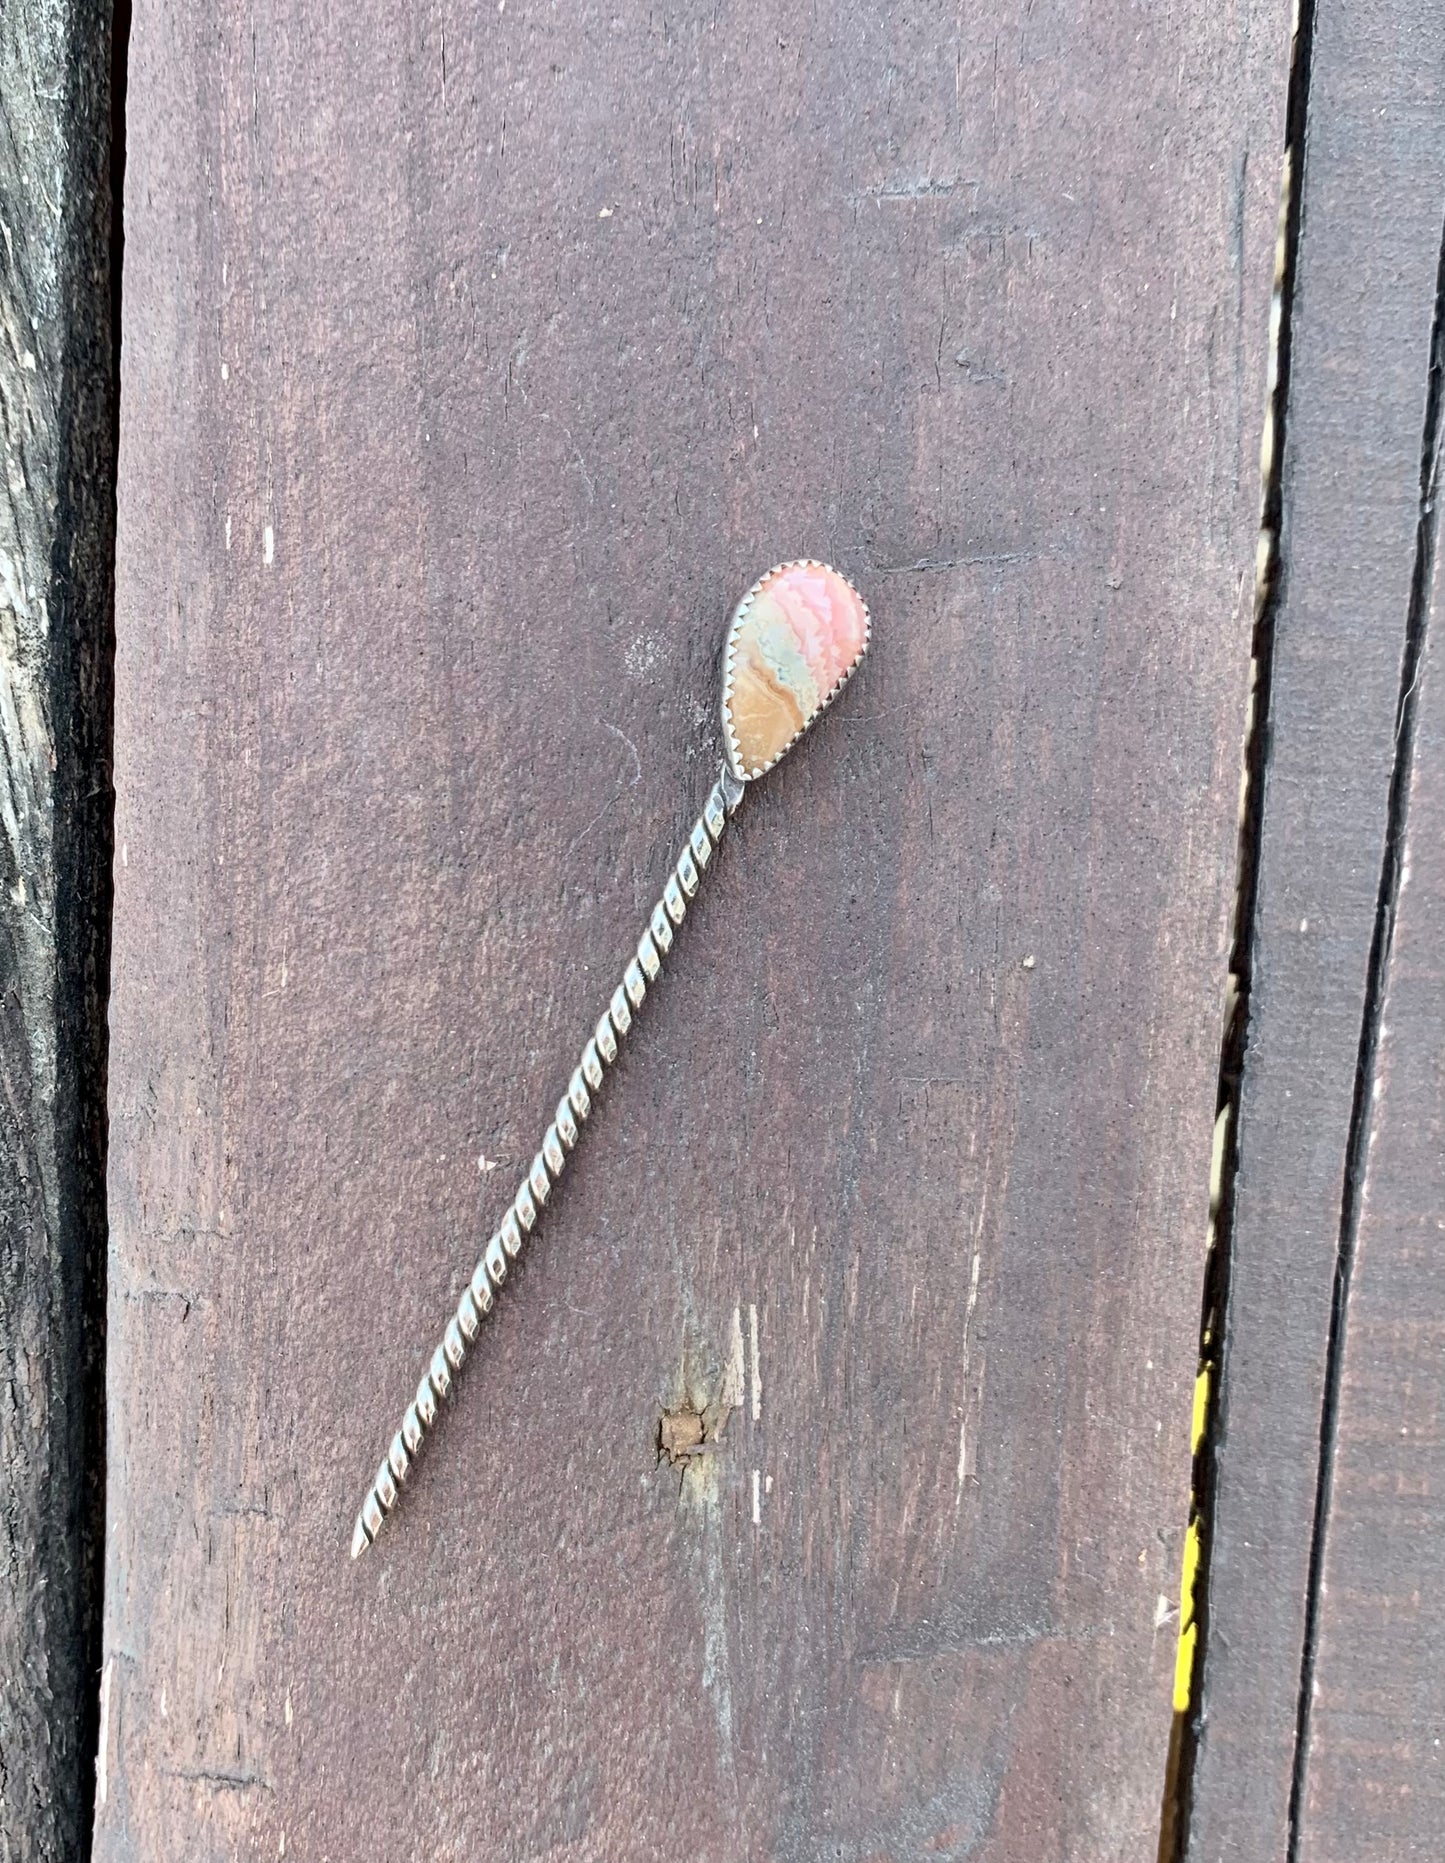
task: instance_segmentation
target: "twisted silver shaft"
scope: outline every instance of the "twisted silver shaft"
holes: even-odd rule
[[[606,1072],[618,1059],[620,1046],[660,969],[730,819],[742,800],[745,785],[725,765],[677,859],[620,983],[587,1043],[526,1176],[478,1262],[368,1490],[355,1524],[350,1554],[356,1559],[374,1541],[387,1514],[395,1508],[423,1442],[437,1424],[444,1403],[525,1239],[532,1234],[591,1113]]]

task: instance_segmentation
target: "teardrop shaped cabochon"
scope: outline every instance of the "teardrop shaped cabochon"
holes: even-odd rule
[[[870,615],[859,593],[839,572],[813,558],[777,565],[755,583],[732,614],[725,648],[723,676],[723,723],[730,768],[740,780],[751,780],[775,764],[842,688],[863,657],[870,639]]]

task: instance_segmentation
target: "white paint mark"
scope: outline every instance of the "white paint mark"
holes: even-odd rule
[[[1165,1625],[1174,1614],[1173,1607],[1170,1599],[1166,1594],[1160,1593],[1157,1598],[1154,1625],[1156,1631]]]
[[[759,1526],[761,1519],[761,1502],[760,1471],[755,1467],[752,1471],[752,1518],[754,1526]]]
[[[647,679],[658,665],[664,652],[659,639],[641,634],[625,648],[623,655],[624,670],[632,679]]]
[[[478,1166],[479,1174],[485,1176],[489,1175],[498,1168],[498,1162],[487,1158],[485,1154],[481,1154],[478,1159]]]
[[[268,566],[273,565],[275,552],[275,542],[274,529],[272,525],[268,524],[263,529],[263,563]]]
[[[758,1311],[755,1304],[749,1304],[749,1325],[751,1380],[751,1415],[754,1422],[759,1421],[761,1415],[762,1385],[760,1363]]]
[[[613,217],[614,209],[610,207],[605,207],[599,210],[598,219],[607,219]]]
[[[123,841],[120,851],[120,857],[122,869],[128,867],[128,844]]]
[[[223,382],[228,380],[230,372],[228,363],[223,360],[220,366],[220,370],[221,378]]]
[[[976,1249],[972,1258],[969,1290],[964,1321],[961,1360],[962,1377],[966,1387],[970,1356],[969,1337],[971,1323],[978,1297],[981,1261],[981,1253]],[[967,1470],[967,1388],[963,1394],[963,1414],[960,1420],[959,1452],[956,1475],[956,1507],[960,1504]]]
[[[1036,965],[1036,958],[1034,954],[1029,954],[1023,959],[1022,968],[1026,971],[1032,971]]]
[[[225,521],[225,535],[224,539],[226,552],[230,552],[232,541],[232,520],[229,514]]]
[[[742,1405],[745,1386],[744,1347],[739,1306],[734,1307],[730,1328],[728,1357],[725,1364],[717,1402],[718,1418],[714,1435],[721,1438],[731,1412]]]
[[[293,1706],[289,1687],[285,1695],[284,1708],[284,1715],[285,1725],[289,1727],[293,1724]]]
[[[159,1711],[162,1719],[168,1718],[166,1686],[163,1681],[160,1692]]]
[[[773,1487],[773,1477],[770,1472],[765,1478],[764,1485],[764,1490],[765,1494],[770,1495]]]
[[[100,1727],[97,1760],[97,1802],[102,1807],[106,1804],[108,1796],[108,1758],[109,1726],[113,1664],[114,1658],[109,1658],[106,1663],[103,1672],[100,1694]]]
[[[1309,922],[1307,917],[1303,917],[1300,922],[1299,928],[1300,934],[1305,934],[1308,930]]]

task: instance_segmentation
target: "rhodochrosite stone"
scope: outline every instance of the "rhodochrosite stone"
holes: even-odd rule
[[[733,614],[725,653],[723,711],[729,758],[735,776],[753,778],[774,764],[839,691],[861,659],[869,640],[869,616],[861,596],[841,574],[823,563],[810,559],[781,565],[762,577]]]

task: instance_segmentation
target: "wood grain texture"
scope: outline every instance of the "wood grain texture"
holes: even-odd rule
[[[1445,7],[1344,4],[1324,0],[1315,7],[1281,489],[1280,588],[1275,623],[1249,1031],[1238,1114],[1238,1157],[1209,1573],[1203,1708],[1189,1854],[1197,1863],[1283,1858],[1287,1844],[1323,1398],[1347,1149],[1395,750],[1395,720],[1416,547],[1423,428],[1445,165]]]
[[[1371,1090],[1367,1151],[1344,1333],[1299,1846],[1300,1863],[1397,1863],[1445,1853],[1445,1684],[1440,1665],[1439,1547],[1445,1527],[1445,1051],[1445,676],[1441,655],[1445,578],[1436,518],[1434,581],[1416,687],[1416,712],[1395,920]]]
[[[585,10],[263,6],[245,19],[146,0],[134,19],[119,566],[117,963],[113,1021],[111,1442],[100,1858],[392,1857],[1089,1860],[1152,1854],[1162,1789],[1246,667],[1285,9],[770,7]],[[358,1567],[345,1559],[353,1506],[717,766],[716,661],[726,609],[761,567],[806,551],[837,560],[871,601],[876,646],[842,703],[747,802],[570,1179],[504,1300],[399,1520]],[[661,1419],[706,1412],[706,1454],[659,1463]]]
[[[0,1863],[67,1863],[84,1852],[91,1803],[100,1630],[103,1440],[105,1012],[109,937],[111,645],[115,460],[110,284],[110,8],[83,0],[9,0],[0,11],[0,669]]]

